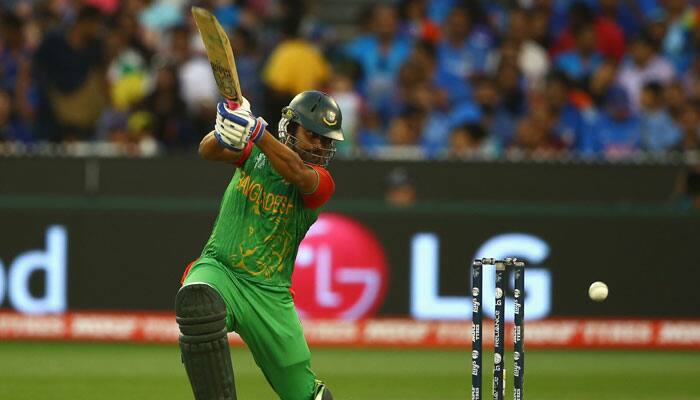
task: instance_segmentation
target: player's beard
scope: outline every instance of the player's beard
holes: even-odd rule
[[[328,142],[326,146],[317,148],[312,144],[301,139],[297,138],[296,134],[299,124],[284,116],[280,120],[278,127],[278,139],[288,147],[298,154],[304,162],[321,166],[326,167],[334,157],[336,150],[334,140],[327,138]]]
[[[324,167],[328,165],[334,156],[336,149],[332,140],[330,143],[330,147],[321,147],[315,148],[312,144],[305,142],[301,139],[297,138],[295,134],[287,134],[284,141],[287,146],[298,154],[303,161],[307,163],[323,166]]]

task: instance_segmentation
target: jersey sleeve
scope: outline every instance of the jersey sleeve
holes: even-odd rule
[[[238,167],[242,167],[251,154],[253,148],[253,144],[250,140],[242,151],[241,157],[236,161],[233,163]]]
[[[313,192],[306,194],[302,194],[304,205],[308,208],[315,209],[324,205],[330,198],[334,192],[335,188],[335,183],[330,173],[324,168],[319,166],[306,164],[318,174],[318,184]]]

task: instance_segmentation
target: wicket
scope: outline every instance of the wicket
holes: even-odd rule
[[[505,349],[504,343],[505,329],[505,302],[507,283],[506,267],[512,267],[515,279],[514,294],[514,350],[513,354],[514,366],[513,370],[514,380],[513,400],[522,400],[523,392],[524,357],[524,304],[523,300],[524,290],[524,262],[514,258],[509,257],[502,260],[497,260],[493,258],[483,258],[472,263],[472,379],[471,400],[482,400],[482,331],[482,307],[483,265],[494,265],[496,270],[495,294],[494,331],[494,367],[492,400],[503,400],[505,395],[505,380],[506,372],[504,367]]]

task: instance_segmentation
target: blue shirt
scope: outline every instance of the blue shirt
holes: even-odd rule
[[[365,77],[360,83],[360,91],[367,96],[370,103],[375,109],[379,108],[392,97],[395,78],[402,65],[409,56],[412,49],[411,41],[402,37],[395,37],[387,52],[382,52],[380,43],[376,35],[364,35],[349,43],[345,48],[346,55],[355,60],[361,65]]]
[[[371,77],[375,75],[389,75],[393,77],[397,74],[400,68],[410,54],[412,49],[412,45],[411,41],[403,37],[396,37],[393,41],[386,53],[382,53],[379,39],[373,35],[364,35],[347,44],[345,48],[345,53],[360,64],[366,77]]]
[[[35,140],[32,134],[26,124],[17,119],[12,118],[4,125],[0,125],[0,142],[5,141],[3,140],[21,142],[26,144],[33,143]]]
[[[361,148],[371,153],[375,152],[380,149],[387,145],[387,140],[385,135],[380,132],[369,129],[360,129],[358,132],[358,143]]]
[[[456,47],[445,40],[441,41],[438,45],[437,50],[437,60],[438,70],[442,73],[460,79],[465,79],[475,74],[484,72],[486,68],[489,54],[494,45],[494,41],[491,34],[487,29],[480,27],[476,27],[466,39]]]
[[[569,23],[569,9],[573,1],[569,0],[553,0],[551,3],[548,31],[552,37],[557,37],[565,30]],[[590,6],[593,0],[582,1]]]
[[[0,49],[0,87],[15,92],[20,66],[19,68],[20,62],[19,58],[14,55],[10,49]],[[31,55],[29,51],[22,51],[21,57],[31,58]]]
[[[455,0],[432,0],[428,2],[427,9],[427,15],[429,19],[437,23],[442,23],[446,18],[449,14],[457,1]]]
[[[571,149],[577,147],[582,135],[582,132],[584,128],[584,122],[580,111],[576,107],[569,103],[566,103],[562,109],[557,122],[554,128],[554,133],[559,140],[564,143],[567,149]]]
[[[672,22],[668,27],[662,45],[663,52],[669,61],[671,61],[678,72],[682,73],[686,71],[693,61],[696,52],[693,50],[693,44],[691,27],[686,24],[682,16],[681,20]]]
[[[680,142],[682,138],[682,133],[674,121],[666,111],[658,111],[654,112],[642,112],[640,116],[640,132],[643,149],[651,151],[664,151],[669,150],[677,146]]]
[[[443,70],[437,69],[433,80],[436,87],[445,91],[451,104],[456,104],[463,101],[471,100],[473,95],[473,90],[469,80],[454,76]]]
[[[511,142],[516,130],[516,122],[517,116],[508,111],[502,106],[498,106],[486,120],[483,109],[477,104],[472,101],[465,101],[454,106],[448,116],[450,129],[469,124],[482,124],[487,131],[490,141],[498,148],[504,148]]]
[[[585,58],[577,52],[572,50],[561,53],[555,60],[555,68],[565,74],[571,79],[575,81],[581,81],[586,79],[592,75],[604,61],[602,55],[596,52],[589,57]]]
[[[424,149],[429,156],[436,156],[448,148],[451,129],[449,118],[444,113],[437,111],[433,111],[428,116],[421,135],[421,143]]]
[[[624,119],[615,119],[607,114],[601,113],[592,124],[588,125],[583,138],[580,143],[580,149],[582,153],[587,154],[619,156],[629,154],[641,148],[641,137],[639,131],[639,119],[635,116],[631,116]]]

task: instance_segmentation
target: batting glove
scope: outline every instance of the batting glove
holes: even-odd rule
[[[262,136],[268,123],[262,118],[257,118],[251,113],[249,103],[244,99],[241,105],[234,109],[228,106],[232,103],[221,102],[217,104],[217,117],[215,125],[215,136],[218,142],[225,148],[235,151],[242,151],[251,139],[255,144]]]

